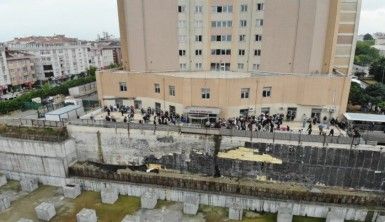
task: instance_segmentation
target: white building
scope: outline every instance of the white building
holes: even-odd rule
[[[90,43],[89,55],[90,59],[90,65],[96,67],[100,69],[103,69],[107,67],[112,64],[120,64],[120,63],[116,58],[116,50],[119,49],[120,51],[120,47],[114,46],[112,45],[113,41],[109,41],[101,42],[97,41],[99,42],[94,42]]]
[[[8,88],[8,85],[10,85],[10,79],[9,72],[6,59],[5,49],[4,45],[0,44],[0,95],[6,94],[5,93]]]
[[[88,52],[89,50],[88,44],[75,38],[68,38],[63,35],[56,35],[48,37],[38,36],[34,36],[22,38],[18,38],[6,43],[9,49],[14,50],[20,50],[25,51],[35,56],[35,69],[38,80],[59,79],[64,77],[78,74],[82,72],[85,72],[90,65],[90,60]]]

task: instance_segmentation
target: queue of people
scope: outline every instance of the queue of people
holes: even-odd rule
[[[292,130],[289,125],[283,123],[284,120],[292,121],[295,117],[282,114],[283,113],[270,115],[267,113],[263,113],[257,116],[253,115],[244,115],[234,118],[225,119],[221,118],[217,119],[206,119],[201,123],[203,127],[210,128],[221,128],[241,130],[258,131],[272,132],[277,131],[290,131]],[[142,117],[139,121],[140,124],[166,125],[170,124],[174,125],[179,124],[186,124],[191,122],[188,116],[178,114],[174,112],[164,111],[160,109],[154,109],[149,107],[148,109],[141,108],[140,111]],[[308,118],[304,114],[303,121],[302,131],[306,131],[309,136],[313,133],[313,127],[318,124],[318,129],[319,135],[326,135],[333,136],[336,134],[333,126],[345,129],[347,125],[347,123],[338,120],[334,118],[329,119],[325,116],[321,121],[320,117],[316,115],[312,117]],[[134,120],[135,110],[135,106],[121,106],[105,106],[104,111],[108,114],[104,117],[106,121],[116,122],[117,120],[110,114],[113,112],[120,112],[125,123],[130,122]]]

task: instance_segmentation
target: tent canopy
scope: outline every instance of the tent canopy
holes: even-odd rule
[[[344,115],[347,120],[350,121],[355,121],[370,122],[385,123],[385,115],[368,114],[362,113],[345,113]]]

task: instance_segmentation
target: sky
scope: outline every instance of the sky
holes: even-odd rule
[[[16,37],[35,35],[43,35],[64,34],[70,37],[74,37],[85,40],[95,40],[98,34],[104,32],[108,32],[115,37],[119,37],[119,32],[116,0],[0,0],[0,42],[8,41]],[[385,0],[363,0],[359,34],[381,32],[385,32]]]

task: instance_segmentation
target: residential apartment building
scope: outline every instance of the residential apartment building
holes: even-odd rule
[[[0,45],[0,95],[1,95],[5,94],[10,84],[10,79],[9,74],[6,57],[5,50],[5,46],[1,44]]]
[[[103,105],[133,105],[137,108],[150,107],[185,114],[191,118],[222,118],[234,117],[242,114],[279,113],[287,114],[295,112],[295,120],[302,120],[303,116],[336,117],[344,113],[347,105],[351,80],[349,76],[351,72],[360,10],[361,0],[217,0],[210,1],[196,0],[118,0],[119,19],[121,34],[121,44],[124,70],[118,71],[105,70],[97,73],[98,96]]]
[[[105,40],[103,41],[98,41],[89,43],[89,51],[90,65],[96,67],[100,69],[104,69],[113,64],[120,65],[121,65],[122,61],[122,59],[119,41],[111,40]]]
[[[34,36],[22,38],[18,38],[6,43],[7,47],[11,50],[19,50],[34,55],[35,72],[38,80],[58,79],[68,76],[85,72],[89,66],[89,57],[88,52],[89,48],[86,42],[79,41],[78,39],[65,37],[64,35],[56,35],[48,37],[40,36]]]
[[[17,87],[22,88],[26,87],[29,88],[37,81],[37,77],[35,71],[35,67],[33,62],[34,56],[30,54],[24,52],[18,51],[6,50],[6,57],[10,78],[10,82],[13,87]]]
[[[331,73],[334,69],[347,76],[351,72],[360,12],[361,0],[246,0],[217,0],[213,1],[195,0],[166,0],[162,1],[140,0],[118,0],[119,8],[119,17],[121,34],[123,61],[127,70],[134,71],[203,71],[214,70],[246,72],[260,71],[288,73]]]

